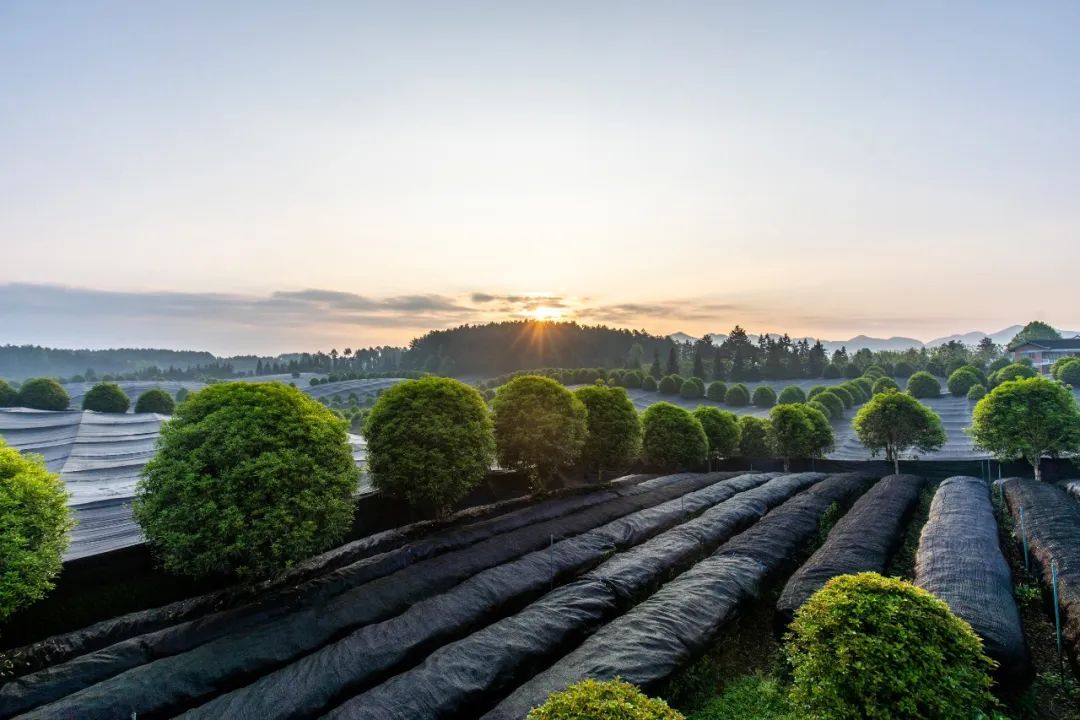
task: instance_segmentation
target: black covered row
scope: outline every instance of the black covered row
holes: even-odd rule
[[[1064,638],[1075,662],[1080,662],[1080,503],[1052,484],[1026,479],[1010,478],[1003,482],[1003,492],[1014,520],[1014,531],[1018,539],[1020,531],[1020,508],[1024,510],[1024,527],[1028,538],[1029,552],[1033,565],[1047,587],[1051,587],[1052,575],[1051,561],[1056,561],[1057,567],[1059,599]]]
[[[957,475],[942,482],[932,502],[928,519],[921,534],[917,556],[915,584],[946,602],[954,614],[967,622],[982,639],[986,654],[999,665],[993,675],[1005,689],[1020,688],[1032,678],[1033,669],[1014,596],[1010,568],[1001,551],[988,485],[982,479]]]
[[[64,685],[80,684],[81,690],[64,692],[54,702],[34,708],[26,717],[129,718],[132,712],[149,715],[179,712],[246,683],[320,647],[355,628],[392,617],[422,599],[441,592],[482,571],[548,545],[552,536],[569,536],[709,485],[732,473],[676,475],[653,479],[632,487],[603,491],[604,501],[577,511],[566,499],[567,514],[500,533],[458,550],[439,554],[358,585],[355,567],[351,565],[305,583],[295,605],[284,610],[276,606],[264,614],[258,612],[215,630],[216,638],[191,648],[191,634],[201,635],[206,618],[129,640],[72,661],[79,671],[64,678]],[[98,664],[127,666],[126,671],[97,682]],[[23,697],[40,691],[33,685],[26,685]],[[93,656],[97,663],[80,662]],[[141,662],[132,666],[129,655]],[[24,684],[31,676],[15,681]]]
[[[310,715],[331,705],[336,698],[347,697],[385,677],[395,669],[419,661],[432,650],[520,607],[552,587],[595,566],[613,553],[634,546],[743,491],[767,482],[773,475],[755,474],[720,480],[710,486],[659,505],[639,511],[579,535],[559,541],[546,548],[477,574],[447,592],[419,601],[402,614],[380,623],[369,625],[245,687],[219,697],[184,716],[188,718],[274,720]]]
[[[924,484],[923,478],[912,475],[891,475],[878,482],[858,500],[830,532],[824,544],[789,579],[777,603],[776,625],[779,632],[786,629],[798,609],[830,579],[842,575],[869,571],[884,573],[890,559],[898,547],[904,531],[918,502],[920,492]]]

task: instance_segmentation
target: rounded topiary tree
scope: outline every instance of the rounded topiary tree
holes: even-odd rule
[[[767,458],[772,456],[769,421],[761,418],[746,415],[739,418],[740,434],[739,456],[745,458]]]
[[[831,411],[829,407],[819,402],[815,399],[816,400],[809,400],[806,404],[810,407],[812,407],[822,413],[826,419],[831,419]]]
[[[738,383],[728,388],[725,397],[725,403],[730,406],[735,407],[743,407],[749,404],[750,400],[749,392],[746,386],[742,383]]]
[[[41,456],[31,454],[23,455],[11,448],[0,437],[0,570],[0,621],[19,609],[43,597],[53,586],[52,580],[61,571],[62,555],[68,545],[68,532],[74,525],[67,503],[68,496],[58,475],[48,471]]]
[[[124,391],[115,383],[102,382],[95,385],[84,396],[81,409],[105,413],[126,413],[130,405],[130,400]]]
[[[893,376],[903,378],[910,377],[916,370],[915,366],[908,362],[903,360],[895,363],[893,370]]]
[[[818,394],[814,399],[814,401],[826,407],[830,418],[837,419],[842,418],[845,407],[843,402],[839,396],[831,390]]]
[[[949,391],[954,397],[965,397],[972,386],[983,384],[983,377],[972,368],[967,366],[963,366],[954,371],[949,377],[946,384]]]
[[[977,401],[982,399],[986,395],[987,391],[984,385],[975,385],[970,388],[966,396],[969,401],[977,402]]]
[[[868,393],[863,385],[856,381],[852,381],[839,386],[850,394],[853,399],[854,404],[860,404],[867,401],[873,393],[872,388]]]
[[[586,408],[587,414],[586,424],[587,432],[581,455],[582,461],[597,469],[601,476],[605,468],[622,467],[634,461],[640,452],[642,431],[640,418],[635,407],[623,389],[595,385],[578,388],[574,394]]]
[[[739,446],[740,430],[737,417],[732,413],[708,406],[699,406],[693,413],[694,417],[699,421],[703,428],[707,437],[710,454],[721,457],[731,457],[738,454]]]
[[[919,371],[909,377],[906,389],[913,397],[923,399],[940,397],[941,393],[941,387],[939,381],[933,375],[926,371]]]
[[[869,365],[863,372],[862,376],[869,378],[875,379],[888,376],[888,373],[879,365]]]
[[[829,389],[829,392],[837,396],[841,401],[845,409],[852,407],[855,403],[854,396],[846,389],[844,385],[838,385]]]
[[[1057,379],[1066,384],[1075,387],[1080,387],[1080,359],[1073,359],[1062,365],[1055,376]]]
[[[18,402],[18,392],[6,381],[0,378],[0,407],[9,407],[16,406]]]
[[[722,381],[714,381],[708,385],[707,392],[707,397],[708,399],[719,403],[724,402],[727,389],[727,385]]]
[[[624,373],[621,384],[624,387],[632,389],[638,389],[642,387],[644,378],[643,373],[639,370],[632,370]]]
[[[939,416],[912,396],[895,390],[887,390],[876,395],[858,411],[853,421],[853,427],[860,442],[871,451],[872,457],[883,451],[887,460],[894,463],[894,472],[899,473],[899,455],[913,448],[925,452],[931,452],[940,448],[946,439]]]
[[[811,387],[807,394],[807,400],[813,400],[819,393],[826,392],[829,388],[823,385],[816,385]]]
[[[162,425],[157,453],[145,467],[137,489],[132,513],[167,570],[186,575],[234,574],[246,579],[266,577],[339,541],[349,528],[354,512],[354,496],[359,476],[346,435],[345,422],[301,391],[281,383],[228,382],[210,385],[179,405],[173,418]]]
[[[570,685],[565,690],[551,694],[544,704],[531,710],[526,720],[683,720],[683,715],[668,706],[663,700],[650,698],[643,694],[636,686],[622,681],[617,676],[614,680],[602,681],[589,678]]]
[[[987,381],[994,387],[1008,381],[1019,379],[1035,377],[1039,374],[1032,366],[1024,363],[1013,363],[994,372]]]
[[[657,381],[650,375],[646,375],[642,380],[642,389],[648,391],[657,391],[658,387]]]
[[[781,405],[788,404],[797,404],[806,402],[807,398],[805,393],[797,386],[786,386],[777,397],[777,404]]]
[[[18,396],[18,406],[42,410],[58,411],[67,409],[70,402],[70,397],[64,388],[55,380],[51,378],[32,378],[22,383]]]
[[[791,702],[800,717],[840,720],[913,720],[917,718],[938,718],[942,720],[970,720],[978,712],[991,713],[997,704],[990,692],[992,662],[984,655],[981,642],[968,624],[954,615],[943,601],[905,581],[883,577],[873,572],[835,577],[809,599],[796,614],[784,651],[792,668]]]
[[[769,421],[771,445],[774,453],[783,459],[784,472],[790,471],[790,459],[795,458],[819,458],[832,449],[834,442],[833,432],[825,416],[814,408],[801,404],[787,404],[774,407],[770,413]]]
[[[535,491],[544,491],[559,470],[578,459],[587,436],[587,412],[584,405],[573,394],[560,384],[548,378],[527,375],[518,377],[498,389],[493,405],[496,446],[499,463],[502,467],[515,469],[527,475]]]
[[[844,368],[839,365],[830,363],[824,367],[822,375],[823,379],[838,379],[844,376]]]
[[[658,385],[659,393],[667,395],[673,395],[679,392],[682,383],[677,383],[676,378],[678,376],[668,375],[661,379]]]
[[[776,392],[770,387],[766,385],[761,385],[754,389],[752,400],[753,404],[757,407],[762,408],[771,408],[776,404],[777,398]]]
[[[884,377],[879,379],[873,384],[872,393],[874,395],[889,391],[899,391],[899,385],[890,377]]]
[[[683,382],[680,388],[680,396],[684,399],[699,399],[705,396],[705,386],[703,381],[697,377],[691,377]]]
[[[689,469],[695,469],[703,464],[708,450],[708,439],[700,422],[689,412],[666,401],[650,405],[642,415],[643,439],[642,457],[646,465],[666,472]]]

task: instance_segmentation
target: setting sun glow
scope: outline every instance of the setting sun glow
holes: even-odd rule
[[[563,312],[561,309],[548,306],[539,306],[530,310],[526,311],[526,315],[532,319],[541,321],[558,320],[562,318]]]

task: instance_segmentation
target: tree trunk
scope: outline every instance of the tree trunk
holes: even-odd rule
[[[1032,461],[1032,464],[1034,472],[1034,477],[1037,482],[1042,480],[1041,467],[1041,457],[1040,457]]]
[[[893,460],[894,466],[894,474],[900,475],[899,474],[899,463],[898,456],[894,456]]]
[[[790,460],[788,457],[784,457],[783,460],[783,469],[785,473],[790,472]]]

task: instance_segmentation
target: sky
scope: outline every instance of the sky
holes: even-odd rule
[[[225,354],[403,343],[429,329],[514,317],[558,317],[665,332],[724,332],[737,323],[753,331],[843,339],[858,334],[919,338],[1003,327],[1038,317],[1066,328],[1080,326],[1080,131],[1080,4],[1062,2],[560,2],[137,2],[8,0],[0,4],[0,342],[73,347],[146,346],[204,349]]]

